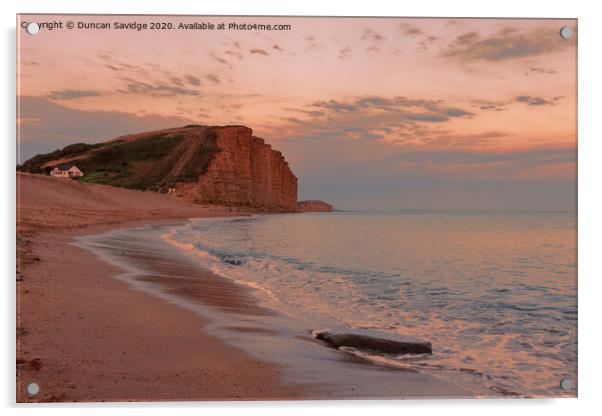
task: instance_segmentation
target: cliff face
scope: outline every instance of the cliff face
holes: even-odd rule
[[[251,129],[241,126],[229,126],[227,127],[213,127],[205,133],[214,137],[215,144],[219,150],[210,161],[205,174],[200,175],[194,183],[178,182],[174,185],[176,195],[191,202],[205,204],[215,204],[231,206],[247,206],[260,209],[284,211],[296,211],[297,179],[290,169],[281,152],[272,149],[263,139],[253,136]]]
[[[67,163],[75,164],[85,175],[78,180],[121,187],[168,193],[189,202],[200,204],[210,204],[251,208],[266,211],[292,212],[297,210],[297,179],[280,152],[272,149],[263,139],[253,136],[250,128],[243,126],[191,126],[124,136],[107,142],[92,145],[80,144],[43,155],[38,155],[23,164],[19,170],[35,173],[47,173],[55,166]]]
[[[306,200],[304,201],[298,201],[297,206],[298,211],[303,212],[333,212],[333,206],[323,201],[317,200]]]

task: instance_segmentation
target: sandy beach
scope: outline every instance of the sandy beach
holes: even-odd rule
[[[226,208],[189,205],[165,195],[78,183],[73,181],[18,173],[17,300],[17,402],[232,400],[398,397],[421,397],[436,394],[442,397],[467,397],[465,390],[427,375],[380,366],[324,346],[310,337],[311,324],[296,324],[262,304],[250,289],[199,267],[182,251],[157,238],[167,227],[190,218],[241,215],[242,212]],[[123,275],[122,263],[138,270],[131,279],[115,278]],[[40,385],[40,393],[33,398],[24,391],[31,381]],[[103,247],[97,256],[80,243],[85,240],[90,247]]]

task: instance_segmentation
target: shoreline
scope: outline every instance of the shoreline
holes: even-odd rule
[[[198,315],[208,321],[203,331],[254,358],[278,366],[281,383],[299,387],[299,399],[419,398],[435,394],[441,397],[468,397],[468,392],[435,376],[412,370],[388,365],[384,362],[331,348],[311,335],[315,330],[337,324],[333,322],[310,318],[300,310],[294,312],[268,300],[261,289],[213,272],[200,263],[197,253],[189,248],[175,246],[162,237],[181,225],[175,224],[122,228],[77,239],[77,244],[87,248],[97,257],[123,270],[116,278],[127,283],[133,290],[149,293],[163,301]],[[276,397],[282,400],[288,397]]]
[[[299,386],[286,385],[279,380],[279,367],[252,357],[203,331],[207,319],[177,307],[149,294],[132,289],[125,283],[114,278],[121,270],[98,259],[90,252],[73,244],[74,237],[101,233],[132,226],[173,223],[173,218],[88,226],[64,230],[21,235],[28,253],[21,256],[20,279],[17,283],[17,402],[142,401],[219,400],[251,400],[296,398],[302,394]],[[24,391],[29,381],[40,384],[40,394],[30,398]]]
[[[457,386],[428,375],[408,370],[393,370],[326,346],[310,336],[316,322],[295,320],[261,304],[251,288],[213,273],[190,258],[195,256],[171,245],[151,232],[169,224],[180,223],[186,219],[248,215],[254,212],[221,207],[195,206],[164,195],[19,174],[18,190],[17,265],[17,402],[165,401],[325,399],[467,397],[472,396]],[[106,243],[101,257],[82,246],[82,238],[97,242],[116,235],[117,239]],[[33,398],[26,394],[25,387],[30,381],[38,383],[41,392]],[[133,266],[135,281],[121,279]]]

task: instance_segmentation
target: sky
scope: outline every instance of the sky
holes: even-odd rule
[[[20,15],[21,22],[63,22],[63,28],[43,28],[34,36],[18,31],[18,103],[19,161],[77,142],[100,142],[125,134],[195,123],[209,125],[244,124],[282,153],[299,179],[299,199],[324,199],[340,209],[383,210],[414,209],[496,210],[572,210],[576,207],[577,85],[577,24],[575,20],[517,19],[461,19],[238,17],[66,16]],[[173,30],[66,29],[66,21],[93,23],[172,23]],[[290,25],[290,30],[227,29],[230,24]],[[216,24],[213,30],[178,28],[195,22]],[[558,35],[562,26],[572,27],[575,36],[567,40]],[[226,23],[226,30],[216,29],[219,23]]]

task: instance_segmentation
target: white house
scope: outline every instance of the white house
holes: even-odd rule
[[[54,177],[71,178],[81,177],[85,175],[77,166],[73,165],[65,164],[67,165],[57,165],[49,174]]]

